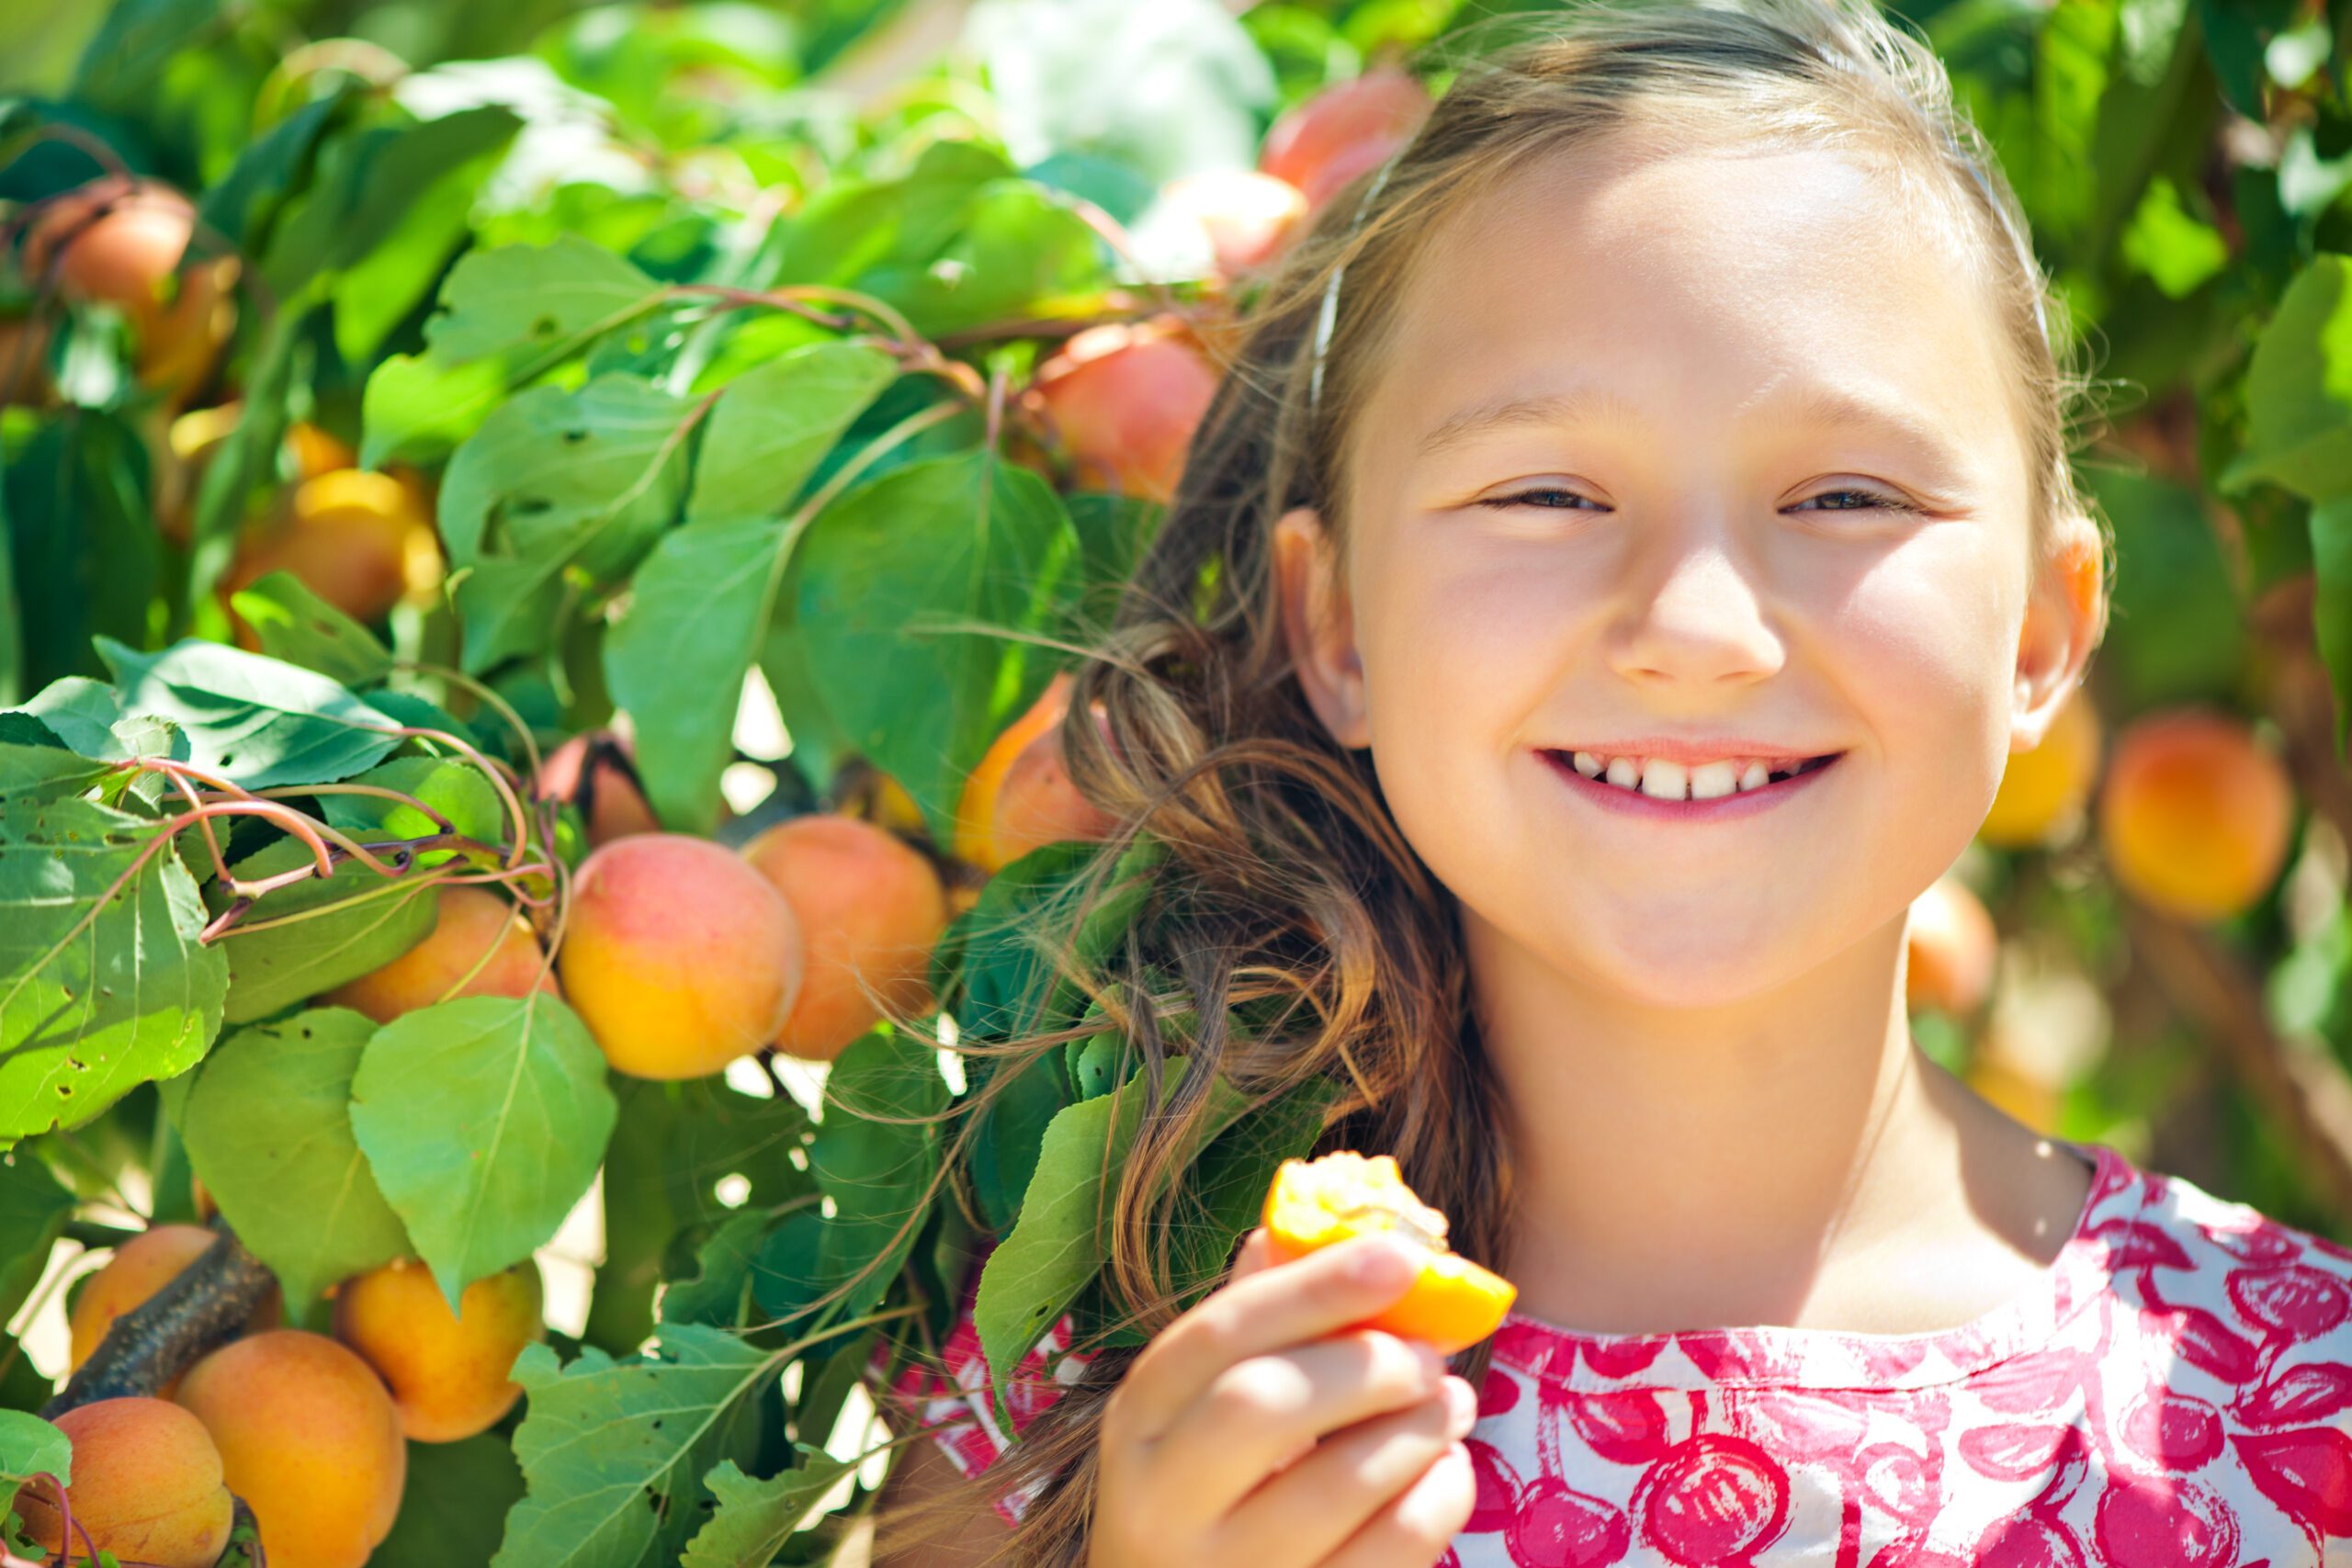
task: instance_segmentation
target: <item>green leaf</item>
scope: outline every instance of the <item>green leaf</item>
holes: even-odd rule
[[[970,453],[910,463],[861,487],[825,509],[798,547],[794,570],[794,619],[823,702],[856,747],[901,784],[922,808],[937,843],[952,840],[954,809],[965,778],[995,738],[1043,689],[1050,673],[1038,650],[1015,638],[1045,622],[1056,584],[1080,566],[1077,537],[1051,489],[1029,470]]]
[[[540,649],[553,642],[567,574],[577,570],[590,584],[615,585],[633,569],[677,511],[686,469],[685,448],[696,405],[632,376],[611,373],[574,391],[550,385],[532,389],[497,409],[452,457],[440,493],[439,524],[454,566],[471,570],[454,589],[465,627],[464,667],[478,673],[510,657]]]
[[[268,573],[232,595],[234,609],[254,631],[265,655],[316,671],[348,687],[358,688],[382,682],[391,669],[391,656],[367,627],[316,594],[290,571],[280,570]]]
[[[454,1310],[466,1284],[519,1262],[549,1239],[593,1179],[616,1121],[616,1104],[605,1081],[605,1059],[576,1014],[559,999],[536,993],[524,998],[468,997],[414,1010],[379,1029],[362,1055],[352,1087],[351,1122],[379,1187]]]
[[[504,1538],[491,1568],[637,1568],[640,1563],[674,1562],[704,1516],[705,1473],[725,1460],[750,1462],[758,1439],[756,1396],[781,1371],[781,1359],[724,1331],[689,1325],[665,1325],[655,1355],[618,1361],[593,1348],[564,1367],[544,1344],[526,1348],[513,1370],[529,1402],[514,1444],[529,1492],[508,1514]]]
[[[458,1568],[461,1564],[488,1562],[498,1545],[507,1513],[524,1495],[524,1480],[508,1441],[496,1433],[485,1433],[457,1442],[416,1442],[407,1445],[407,1466],[400,1509],[390,1534],[367,1559],[368,1568]]]
[[[380,967],[423,941],[435,926],[437,909],[435,884],[414,877],[387,878],[356,861],[345,860],[323,879],[315,874],[275,889],[259,898],[239,924],[232,925],[209,951],[224,956],[231,982],[223,1016],[232,1024],[253,1021]],[[288,837],[231,863],[233,874],[243,880],[258,880],[315,861],[307,845]],[[204,886],[204,902],[211,915],[225,912],[233,895],[217,877]]]
[[[733,1329],[741,1326],[752,1264],[772,1218],[763,1211],[733,1213],[696,1251],[697,1272],[694,1277],[673,1281],[663,1290],[659,1305],[662,1324],[687,1323]]]
[[[2316,639],[2335,698],[2335,740],[2338,760],[2343,759],[2348,725],[2352,727],[2352,493],[2323,502],[2312,509],[2310,524],[2317,591],[2314,610]]]
[[[54,1246],[75,1205],[74,1195],[60,1185],[40,1160],[22,1150],[0,1157],[0,1321],[11,1318],[40,1280]]]
[[[38,1473],[49,1473],[71,1485],[71,1440],[55,1426],[26,1411],[0,1408],[0,1480],[15,1487]]]
[[[363,428],[362,465],[373,468],[390,461],[434,463],[470,436],[506,395],[510,379],[503,363],[488,359],[452,367],[426,355],[391,355],[368,375],[362,400]]]
[[[337,1007],[306,1011],[279,1022],[239,1031],[214,1047],[188,1095],[181,1126],[191,1164],[245,1246],[278,1274],[289,1309],[297,1315],[328,1286],[406,1254],[406,1232],[380,1192],[354,1134],[348,1109],[353,1078],[377,1025],[362,1014]]]
[[[55,800],[81,794],[103,775],[103,766],[74,751],[44,745],[8,744],[0,744],[0,804],[17,797],[37,800]]]
[[[168,844],[148,851],[164,826],[86,801],[19,795],[0,802],[0,1138],[15,1138],[86,1121],[140,1082],[174,1076],[199,1058],[220,1027],[228,976],[224,956],[195,941],[206,919],[194,883]],[[128,884],[101,904],[110,886],[128,874]]]
[[[403,743],[401,736],[382,733],[396,722],[326,676],[281,661],[203,639],[187,638],[158,654],[142,654],[109,638],[99,638],[98,646],[116,678],[124,712],[152,714],[177,722],[187,732],[193,764],[220,773],[246,789],[339,781],[371,765]]]
[[[297,187],[328,121],[358,95],[356,83],[340,80],[318,96],[300,107],[260,136],[246,141],[228,173],[202,194],[198,220],[250,254],[257,249],[261,216],[275,209]]]
[[[2182,299],[2228,267],[2228,245],[2217,230],[2187,211],[2178,190],[2168,177],[2154,178],[2122,235],[2120,249],[2125,260],[2150,277],[2168,299]]]
[[[854,344],[830,343],[797,347],[728,383],[712,412],[687,506],[687,519],[776,515],[793,500],[826,453],[898,373],[894,360],[878,351]]]
[[[928,1188],[939,1167],[939,1125],[912,1123],[905,1119],[937,1116],[947,1107],[948,1089],[939,1070],[936,1049],[892,1032],[876,1032],[855,1041],[832,1063],[826,1078],[822,1111],[809,1159],[818,1185],[836,1207],[824,1227],[820,1273],[824,1289],[838,1287],[877,1258],[885,1261],[847,1296],[827,1306],[822,1322],[837,1322],[862,1315],[877,1303],[917,1238]]]
[[[707,1525],[692,1538],[681,1561],[682,1568],[766,1568],[825,1494],[854,1467],[830,1456],[808,1456],[801,1465],[763,1481],[749,1478],[730,1461],[722,1462],[705,1479],[718,1506]]]
[[[2246,451],[2225,469],[2219,483],[2224,491],[2236,491],[2257,480],[2269,480],[2320,503],[2352,493],[2352,292],[2346,291],[2347,258],[2324,254],[2293,280],[2256,344],[2245,378],[2249,434]]]
[[[424,326],[430,354],[444,366],[522,349],[547,365],[577,352],[599,334],[617,328],[662,302],[668,289],[611,250],[572,234],[563,234],[544,246],[511,245],[468,253],[451,270],[440,291],[439,310]]]
[[[0,468],[0,504],[17,594],[11,609],[24,657],[23,683],[36,689],[67,674],[96,673],[91,641],[99,635],[145,641],[149,607],[160,583],[161,547],[153,515],[152,465],[146,445],[133,424],[113,412],[70,408],[42,423],[20,446],[12,442]]]
[[[399,791],[440,812],[459,833],[493,846],[506,842],[514,826],[502,800],[483,773],[473,764],[446,757],[396,757],[346,782]],[[326,821],[367,843],[390,839],[418,839],[440,831],[435,824],[414,807],[369,795],[325,794],[319,798]],[[458,850],[438,850],[421,852],[414,864],[427,869],[457,855]]]

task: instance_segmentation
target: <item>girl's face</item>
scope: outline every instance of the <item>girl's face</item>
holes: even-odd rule
[[[1286,624],[1310,701],[1342,744],[1368,747],[1399,827],[1474,921],[1585,985],[1676,1009],[1734,1002],[1783,984],[1893,920],[1953,861],[1985,816],[2009,752],[2038,741],[2089,651],[2079,635],[2022,639],[2030,592],[2026,455],[2000,380],[1993,315],[1982,289],[1869,172],[1830,152],[1589,151],[1532,164],[1464,212],[1417,262],[1371,396],[1351,435],[1351,557],[1343,581],[1319,550],[1314,513],[1292,513],[1276,531]],[[1745,774],[1750,761],[1838,755],[1819,774],[1747,801],[1669,807],[1576,774],[1574,752],[1648,761],[1679,740]]]

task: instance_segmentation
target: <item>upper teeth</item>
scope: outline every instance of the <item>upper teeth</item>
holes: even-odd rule
[[[1609,758],[1579,750],[1572,754],[1573,766],[1583,775],[1662,799],[1708,799],[1761,788],[1776,774],[1790,773],[1801,766],[1803,759],[1731,758],[1694,765],[1628,755]]]

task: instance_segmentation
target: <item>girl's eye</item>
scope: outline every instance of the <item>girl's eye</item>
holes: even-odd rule
[[[1798,502],[1789,510],[1793,511],[1818,503],[1823,512],[1916,512],[1920,510],[1901,497],[1877,490],[1826,490]],[[1515,506],[1534,506],[1549,512],[1572,512],[1587,506],[1605,512],[1610,509],[1588,495],[1547,484],[1533,490],[1514,491],[1509,495],[1487,496],[1477,504],[1504,510]]]

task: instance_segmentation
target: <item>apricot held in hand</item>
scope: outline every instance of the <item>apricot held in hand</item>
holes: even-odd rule
[[[714,841],[683,834],[651,833],[620,838],[593,852],[579,867],[557,964],[564,995],[616,1069],[642,1078],[678,1079],[707,1076],[773,1042],[797,999],[807,962],[803,932],[787,900],[745,860]]]
[[[388,1533],[398,1513],[406,1478],[406,1450],[399,1414],[379,1378],[363,1359],[331,1337],[297,1329],[278,1329],[235,1341],[197,1361],[184,1378],[176,1401],[200,1419],[220,1451],[227,1484],[254,1512],[271,1568],[361,1568]]]
[[[1496,1331],[1516,1296],[1515,1285],[1452,1251],[1446,1239],[1448,1222],[1442,1213],[1420,1202],[1403,1180],[1394,1156],[1366,1156],[1343,1149],[1311,1161],[1295,1158],[1283,1160],[1267,1194],[1262,1217],[1275,1261],[1292,1260],[1351,1237],[1375,1232],[1398,1232],[1426,1249],[1428,1256],[1418,1279],[1402,1298],[1360,1325],[1426,1341],[1448,1357],[1479,1342]]]
[[[113,1258],[84,1284],[69,1313],[69,1371],[78,1370],[99,1345],[116,1320],[148,1301],[211,1246],[216,1233],[203,1225],[164,1224],[153,1227],[115,1248]],[[248,1332],[277,1326],[283,1318],[280,1291],[274,1284],[248,1319]],[[161,1393],[169,1398],[174,1385],[166,1383]]]
[[[2242,720],[2218,711],[2188,706],[2144,716],[2120,734],[2098,804],[2098,827],[2108,863],[2118,883],[2144,902],[2183,919],[2206,922],[2233,916],[2251,907],[2275,882],[2290,848],[2295,808],[2293,787],[2283,765]]]
[[[65,1411],[53,1422],[73,1443],[72,1483],[66,1491],[76,1528],[72,1553],[62,1561],[75,1563],[91,1562],[80,1535],[86,1529],[90,1544],[120,1561],[172,1568],[212,1568],[225,1548],[232,1525],[232,1503],[220,1455],[201,1422],[183,1408],[163,1399],[132,1396],[100,1400]],[[51,1554],[62,1550],[63,1519],[45,1482],[20,1490],[15,1505],[30,1537]]]
[[[741,853],[788,901],[802,929],[808,961],[799,995],[775,1042],[779,1049],[803,1059],[831,1061],[882,1015],[865,993],[870,988],[903,1012],[920,1012],[930,1001],[927,981],[931,953],[947,922],[946,897],[937,874],[924,856],[879,827],[842,815],[813,814],[778,823],[742,846]]]
[[[528,922],[504,898],[480,887],[448,885],[436,890],[435,924],[423,941],[379,968],[329,990],[323,999],[329,1005],[352,1008],[380,1024],[454,996],[524,997],[534,987],[554,995],[553,975],[544,969],[542,952]]]
[[[447,1443],[473,1436],[497,1422],[520,1396],[523,1389],[507,1375],[524,1347],[541,1337],[542,1281],[537,1262],[528,1259],[510,1269],[469,1282],[454,1316],[428,1269],[413,1260],[400,1259],[344,1283],[334,1297],[335,1337],[359,1353],[388,1383],[404,1431],[413,1440]]]

